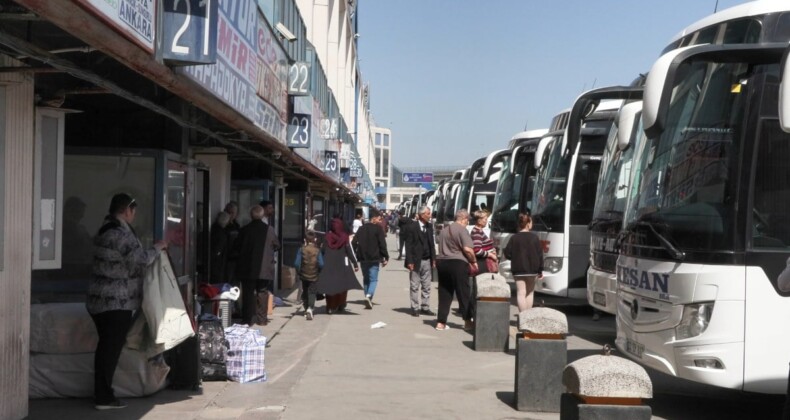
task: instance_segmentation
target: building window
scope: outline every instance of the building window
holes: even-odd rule
[[[382,149],[377,147],[375,151],[376,155],[376,176],[381,178],[382,174],[382,164],[381,166],[382,158]]]
[[[395,204],[400,203],[401,199],[401,196],[399,195],[394,195],[394,194],[390,196],[390,203],[394,203]]]
[[[390,135],[388,134],[384,134],[384,146],[389,147],[390,145],[389,141],[390,139]]]
[[[381,146],[381,135],[380,133],[376,133],[375,136],[375,145],[377,146]]]
[[[390,177],[389,176],[389,157],[390,151],[385,149],[384,151],[383,149],[383,157],[381,166],[383,175],[382,176],[386,178]]]

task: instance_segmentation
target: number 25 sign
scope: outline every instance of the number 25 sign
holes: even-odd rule
[[[193,64],[209,64],[216,63],[218,11],[218,0],[162,0],[163,16],[163,31],[161,49],[162,58],[170,64],[188,65]]]

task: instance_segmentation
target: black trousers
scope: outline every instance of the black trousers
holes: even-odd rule
[[[438,280],[438,295],[439,303],[437,321],[446,325],[454,294],[457,298],[461,315],[464,320],[468,321],[474,318],[474,302],[471,298],[471,291],[469,281],[469,262],[458,260],[437,260]]]
[[[316,300],[316,280],[306,280],[302,279],[302,292],[301,296],[303,304],[305,310],[310,309],[314,309]]]
[[[256,315],[257,305],[257,296],[259,293],[266,294],[270,293],[271,281],[263,279],[241,279],[242,309],[242,322],[248,325],[252,325],[253,319]]]
[[[95,404],[102,404],[110,403],[115,400],[112,382],[119,358],[126,340],[126,336],[133,323],[133,311],[127,310],[114,310],[91,315],[96,327],[99,339],[95,353],[94,370]]]

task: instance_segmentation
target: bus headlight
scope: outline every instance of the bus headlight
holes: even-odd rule
[[[544,259],[544,270],[548,271],[553,274],[561,271],[563,264],[563,259],[554,257],[548,257]]]
[[[707,328],[709,324],[714,306],[714,302],[703,303],[684,305],[682,318],[679,324],[675,329],[676,339],[680,340],[697,336],[703,333]]]

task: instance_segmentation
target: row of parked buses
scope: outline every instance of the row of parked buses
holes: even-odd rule
[[[540,236],[545,250],[544,277],[536,284],[536,292],[588,301],[593,307],[616,315],[618,349],[632,359],[670,375],[728,388],[767,393],[785,393],[790,359],[790,290],[784,290],[777,280],[790,262],[790,68],[787,64],[790,36],[790,3],[782,0],[757,0],[714,14],[686,28],[669,43],[647,74],[626,85],[589,90],[553,119],[549,129],[518,133],[503,150],[494,151],[443,183],[424,202],[432,207],[438,230],[459,208],[491,210],[491,235],[500,251],[515,232],[518,212],[529,212],[533,218],[533,231]],[[510,261],[502,260],[499,273],[510,276]]]

